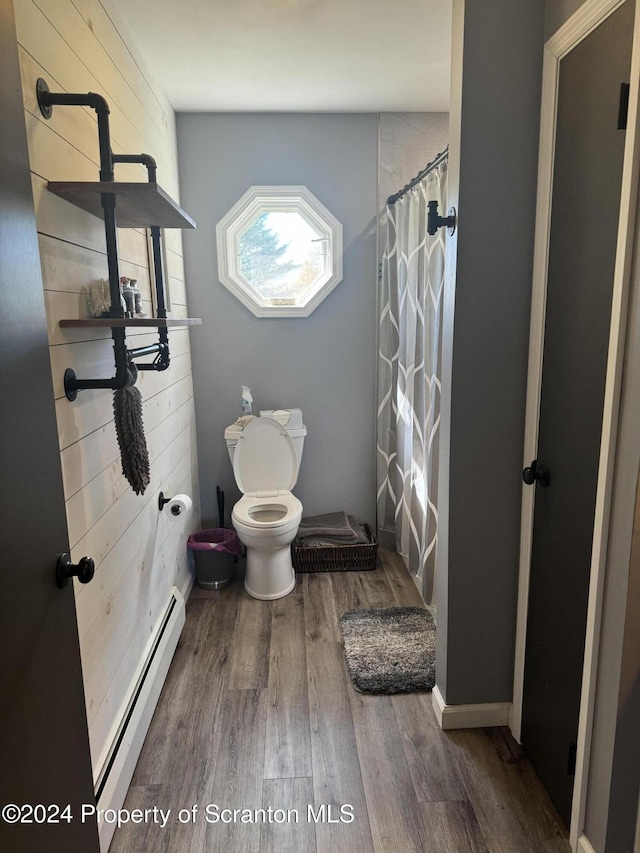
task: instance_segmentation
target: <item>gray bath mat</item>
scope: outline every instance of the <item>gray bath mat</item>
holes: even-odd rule
[[[345,612],[341,617],[346,660],[354,687],[360,692],[389,694],[406,692],[431,690],[435,683],[436,629],[432,618],[427,610],[413,607],[394,607],[385,609],[369,610],[356,609]]]

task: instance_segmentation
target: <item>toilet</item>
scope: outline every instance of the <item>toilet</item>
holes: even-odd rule
[[[243,428],[240,424],[233,424],[225,430],[225,439],[233,467],[236,482],[244,496],[233,506],[232,523],[247,552],[245,589],[254,598],[265,600],[277,599],[291,592],[295,584],[295,573],[292,565],[290,545],[296,535],[302,515],[302,503],[290,492],[297,480],[306,431],[300,409],[263,411]]]

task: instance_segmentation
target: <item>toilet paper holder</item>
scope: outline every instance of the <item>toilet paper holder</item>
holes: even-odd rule
[[[161,490],[158,499],[158,507],[159,511],[162,511],[165,505],[171,503],[175,498],[166,498]],[[178,516],[182,513],[182,508],[177,505],[171,506],[171,514],[174,516]]]

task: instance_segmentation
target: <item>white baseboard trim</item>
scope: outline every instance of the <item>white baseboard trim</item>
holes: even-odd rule
[[[432,693],[432,705],[438,723],[443,730],[469,728],[500,726],[508,725],[511,707],[511,703],[498,703],[447,705],[444,701],[438,687],[434,686]]]
[[[127,700],[120,709],[118,723],[109,739],[110,748],[101,764],[97,780],[97,804],[99,809],[120,809],[123,804],[154,712],[185,621],[185,600],[178,588],[173,586],[167,603],[153,633],[131,684]],[[116,825],[99,820],[98,825],[101,852],[107,853]]]
[[[581,834],[578,839],[576,853],[596,853],[595,848],[591,844],[585,834]]]

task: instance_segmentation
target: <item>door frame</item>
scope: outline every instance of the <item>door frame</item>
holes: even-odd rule
[[[638,125],[638,83],[640,76],[640,0],[636,0],[635,21],[630,80],[631,84],[622,178],[622,190],[615,266],[602,433],[598,474],[585,647],[577,748],[577,758],[570,832],[571,847],[576,851],[584,824],[604,582],[620,397],[630,277],[634,238],[640,140]],[[537,454],[545,323],[547,284],[560,61],[626,0],[589,0],[546,42],[544,50],[537,194],[523,466],[528,465]],[[513,696],[509,725],[516,740],[521,740],[525,652],[535,497],[535,489],[522,487],[521,528]]]

